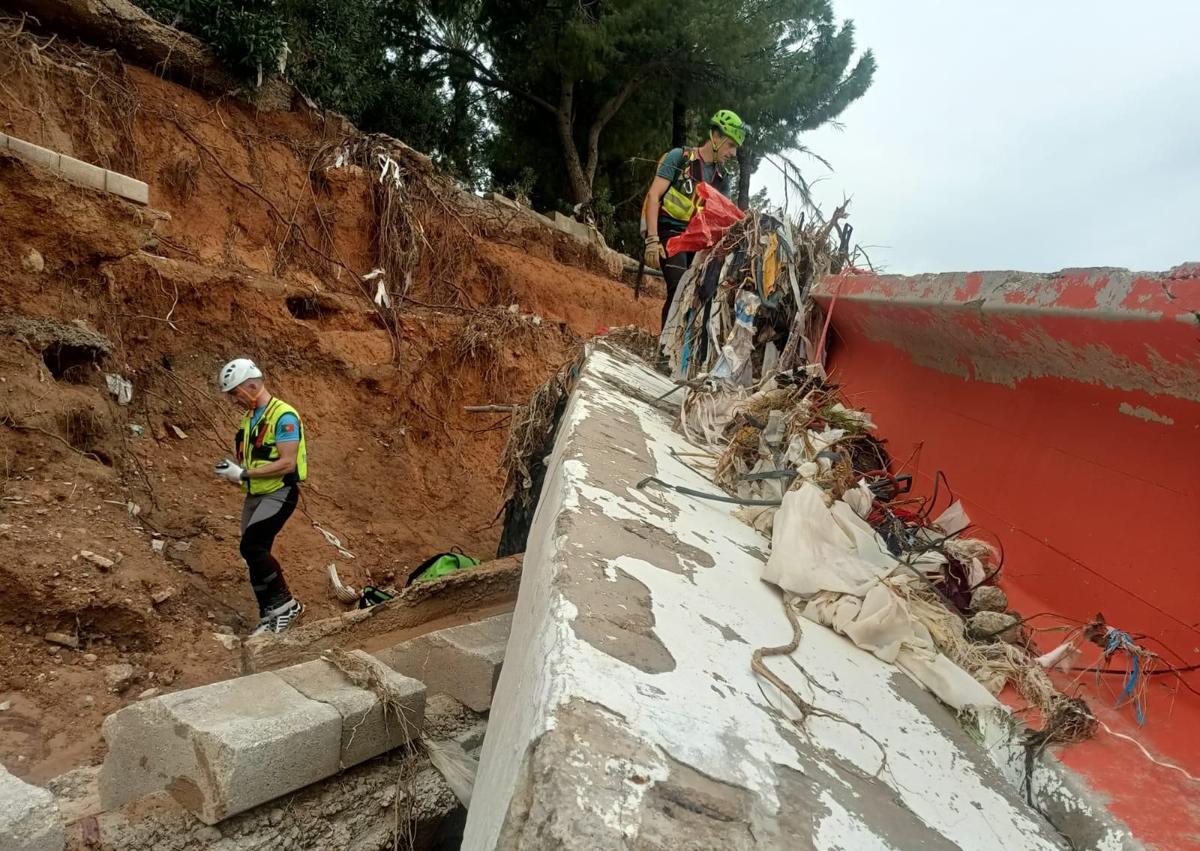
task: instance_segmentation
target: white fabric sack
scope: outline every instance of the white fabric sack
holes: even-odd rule
[[[857,536],[851,537],[824,501],[824,491],[807,481],[799,489],[787,492],[774,520],[771,553],[763,573],[763,579],[785,590],[808,597],[825,590],[864,596],[878,578],[890,571],[892,565],[864,559],[858,553],[856,544]],[[846,514],[865,527],[874,550],[874,532],[845,503],[838,503]]]
[[[824,490],[807,481],[798,489],[787,493],[773,520],[772,550],[762,578],[804,599],[803,616],[835,630],[884,661],[895,663],[952,708],[994,704],[994,699],[983,685],[938,652],[927,627],[914,617],[899,589],[915,580],[911,572],[889,553],[872,528],[844,501],[826,505]]]

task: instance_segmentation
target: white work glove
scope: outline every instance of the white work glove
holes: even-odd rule
[[[225,459],[214,465],[214,472],[218,477],[229,481],[236,484],[240,484],[243,480],[244,470],[238,465],[229,459]]]
[[[662,261],[667,257],[664,249],[658,236],[647,236],[644,251],[644,262],[646,266],[655,270],[661,270]]]

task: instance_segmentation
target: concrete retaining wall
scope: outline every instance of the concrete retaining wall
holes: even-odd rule
[[[787,643],[792,633],[776,590],[759,580],[770,541],[733,516],[729,505],[635,486],[646,475],[709,492],[713,484],[683,463],[690,448],[672,429],[674,410],[654,400],[672,386],[625,355],[599,347],[589,355],[563,418],[533,526],[504,666],[495,697],[463,848],[472,851],[547,847],[588,849],[901,848],[1062,848],[1057,831],[1027,805],[990,756],[955,717],[905,675],[824,628],[806,622],[799,651],[769,664],[803,698],[854,723],[816,717],[795,724],[796,713],[750,671],[753,650]],[[1069,800],[1062,825],[1087,825],[1080,848],[1124,848],[1128,837],[1091,802]]]

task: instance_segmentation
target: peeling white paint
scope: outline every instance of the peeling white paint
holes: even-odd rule
[[[1139,405],[1135,406],[1127,402],[1122,402],[1119,406],[1119,411],[1123,414],[1150,422],[1154,422],[1166,425],[1174,425],[1175,421],[1172,417],[1158,413],[1144,406]]]
[[[898,849],[879,838],[868,826],[845,810],[829,793],[825,792],[821,796],[821,801],[831,810],[829,815],[819,820],[813,842],[818,848],[841,849],[857,851],[907,851],[907,849]]]
[[[664,760],[637,770],[660,781],[667,776],[666,755],[722,782],[746,789],[768,814],[790,807],[780,796],[780,772],[784,766],[811,777],[815,767],[823,807],[812,836],[817,849],[889,848],[886,825],[873,824],[869,806],[852,812],[857,793],[835,765],[848,763],[890,786],[889,794],[930,828],[965,849],[1055,849],[1061,844],[978,748],[962,749],[949,715],[938,707],[938,721],[897,689],[902,673],[823,627],[805,622],[795,665],[780,656],[767,659],[773,671],[808,700],[868,730],[824,718],[809,718],[797,735],[812,744],[801,753],[780,731],[780,718],[797,714],[770,685],[761,684],[749,666],[755,648],[785,644],[792,636],[777,590],[760,580],[763,562],[750,553],[767,551],[770,541],[731,515],[732,506],[666,492],[607,487],[578,457],[573,433],[592,416],[639,424],[654,462],[646,469],[635,452],[623,477],[634,483],[647,474],[710,492],[715,487],[669,453],[689,449],[663,412],[615,391],[595,375],[612,376],[650,399],[670,388],[659,376],[593,351],[565,413],[528,544],[520,594],[502,676],[495,697],[463,848],[474,851],[494,848],[530,745],[552,726],[556,710],[574,699],[605,706]],[[603,558],[603,576],[614,583],[623,571],[650,591],[655,635],[675,660],[674,670],[650,674],[576,637],[572,624],[578,611],[554,583],[559,571],[597,559],[582,542],[554,533],[560,517],[580,511],[586,501],[618,521],[638,520],[667,530],[684,548],[697,547],[713,557],[713,567],[689,563],[662,544],[653,563],[627,554]],[[648,785],[601,814],[605,823],[628,837]],[[585,790],[578,790],[581,811],[592,807]]]

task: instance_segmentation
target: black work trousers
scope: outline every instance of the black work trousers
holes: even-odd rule
[[[248,567],[250,580],[261,614],[288,602],[291,598],[280,564],[271,553],[274,540],[297,506],[299,495],[298,485],[291,484],[269,494],[247,496],[242,511],[240,552]]]

